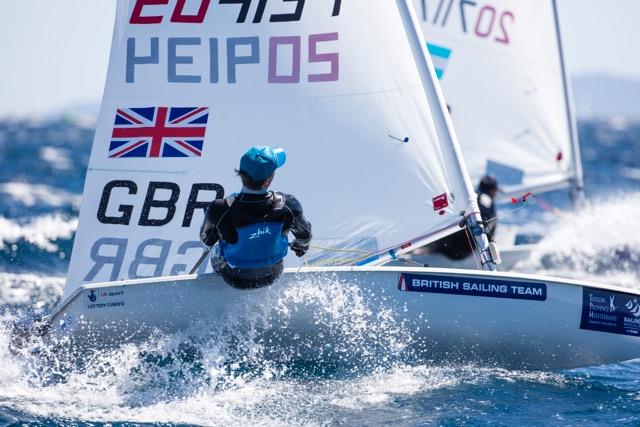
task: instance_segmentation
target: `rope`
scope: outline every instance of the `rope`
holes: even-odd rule
[[[521,201],[522,205],[512,210],[511,212],[515,212],[521,209],[528,207],[528,199],[533,198],[540,207],[544,210],[551,213],[560,219],[567,220],[569,217],[556,207],[550,205],[541,199],[537,198],[533,193],[530,192],[518,198],[512,198],[512,204],[515,204]]]
[[[368,256],[372,255],[373,253],[362,250],[352,249],[330,248],[313,245],[308,246],[315,249],[333,252],[341,252],[356,253],[360,253],[365,255]]]
[[[469,233],[469,228],[466,224],[466,220],[472,215],[476,214],[481,216],[480,212],[471,212],[465,216],[465,225],[464,229],[466,238],[470,248],[475,260],[477,268],[481,270],[484,263],[484,259],[482,255],[490,250],[486,249],[480,249],[480,257],[479,259],[477,254],[473,245],[471,237]],[[486,226],[489,222],[497,220],[497,217],[487,221],[482,221],[483,225]],[[487,232],[485,227],[485,231],[490,242],[492,240],[492,236],[490,236]]]
[[[336,263],[354,263],[362,260],[374,254],[374,253],[356,249],[351,249],[333,248],[325,247],[314,245],[310,245],[309,247],[317,250],[331,252],[339,253],[343,253],[362,254],[355,258],[335,258],[324,260],[312,261],[312,264],[317,266],[330,265]],[[308,267],[308,263],[305,257],[305,262]]]
[[[359,261],[360,261],[365,258],[348,258],[344,259],[336,258],[332,258],[328,259],[312,261],[312,265],[315,266],[330,266],[349,263],[353,263]]]
[[[465,235],[470,248],[474,258],[476,265],[479,270],[482,269],[481,265],[479,261],[475,252],[475,248],[474,248],[469,234],[468,227],[465,226],[464,229]]]
[[[548,212],[550,212],[560,219],[567,220],[569,217],[557,208],[551,206],[542,200],[540,199],[536,199],[538,203],[542,208],[544,210]]]
[[[331,252],[337,252],[358,253],[364,255],[357,258],[352,258],[336,259],[336,258],[325,260],[319,260],[311,263],[318,266],[327,265],[337,262],[342,263],[351,263],[355,262],[360,261],[374,254],[373,252],[368,252],[363,250],[353,249],[328,248],[315,245],[310,245],[310,248]],[[419,263],[412,260],[401,257],[397,257],[396,260],[402,263],[405,263],[420,267],[427,267],[426,264]],[[307,266],[309,265],[305,255],[304,261]]]

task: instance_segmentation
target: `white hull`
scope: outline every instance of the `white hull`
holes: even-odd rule
[[[199,322],[204,327],[212,330],[224,320],[236,315],[256,316],[255,310],[261,310],[269,316],[262,334],[278,337],[279,318],[284,310],[295,315],[289,318],[286,325],[288,336],[298,335],[311,338],[317,346],[330,345],[341,337],[318,334],[314,322],[314,306],[300,302],[284,308],[278,304],[279,295],[295,289],[302,281],[323,287],[330,281],[356,286],[369,308],[384,307],[392,310],[410,333],[426,359],[443,361],[464,360],[528,369],[568,368],[616,362],[640,357],[640,339],[633,327],[606,332],[598,330],[601,326],[589,324],[582,329],[583,299],[594,295],[609,304],[610,297],[621,316],[627,312],[622,304],[640,296],[640,294],[606,286],[515,274],[475,272],[442,269],[380,267],[360,268],[312,268],[288,271],[273,286],[254,290],[239,290],[229,287],[216,275],[188,276],[86,285],[79,289],[52,314],[50,337],[72,336],[74,342],[106,345],[147,338],[153,329],[169,333],[182,331]],[[463,295],[457,290],[453,293],[434,293],[435,284],[447,281],[463,287],[464,282],[488,287],[492,284],[510,294],[494,293],[490,296]],[[606,315],[605,303],[596,310],[596,316]],[[433,287],[421,286],[430,282]]]

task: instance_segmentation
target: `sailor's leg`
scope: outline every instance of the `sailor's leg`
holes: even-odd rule
[[[226,263],[221,255],[219,245],[216,243],[211,251],[210,260],[213,269],[217,274],[221,274],[221,270],[226,266]]]
[[[220,270],[220,274],[229,285],[239,289],[254,289],[271,285],[282,274],[283,268],[283,263],[280,262],[274,265],[265,268],[255,269],[246,269],[232,268],[227,265]]]

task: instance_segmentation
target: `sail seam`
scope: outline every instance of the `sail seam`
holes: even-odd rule
[[[404,86],[396,88],[372,91],[366,91],[349,93],[343,94],[325,95],[303,96],[305,97],[295,96],[269,97],[267,99],[273,100],[276,99],[322,99],[329,98],[352,97],[380,94],[403,92],[415,89],[422,89],[422,84],[415,84],[413,85]],[[219,96],[220,99],[240,99],[244,100],[253,99],[264,99],[266,98],[234,96]],[[119,97],[111,97],[108,99],[130,99],[124,96]],[[166,99],[163,97],[149,97],[145,99],[153,100],[154,99]]]

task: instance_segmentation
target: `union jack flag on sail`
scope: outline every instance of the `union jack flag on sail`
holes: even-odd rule
[[[117,110],[109,151],[109,158],[152,157],[201,157],[202,153],[209,112],[207,107],[148,107],[144,108],[121,108]]]

